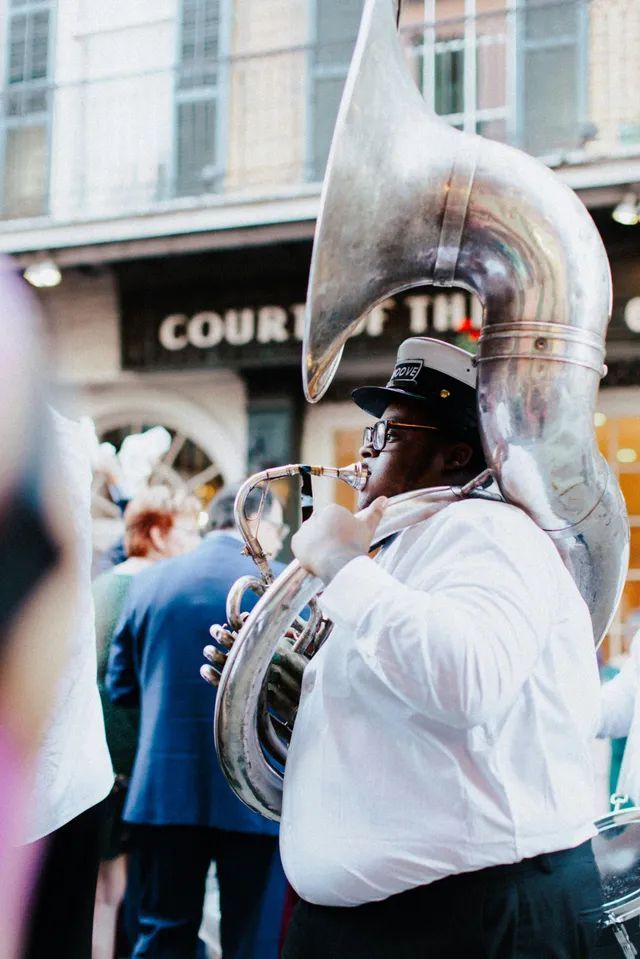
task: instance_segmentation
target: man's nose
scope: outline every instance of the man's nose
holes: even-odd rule
[[[358,454],[360,459],[365,459],[378,456],[378,452],[370,444],[363,443],[360,448]]]

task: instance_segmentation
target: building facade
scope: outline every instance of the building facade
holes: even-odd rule
[[[38,292],[51,334],[60,389],[74,392],[76,409],[93,417],[102,435],[112,438],[161,422],[173,435],[169,466],[200,483],[238,479],[251,469],[286,461],[346,462],[355,458],[364,417],[349,401],[350,387],[366,378],[384,379],[402,336],[418,332],[472,343],[481,321],[480,307],[461,291],[413,290],[380,304],[348,345],[336,384],[320,405],[307,407],[302,397],[299,369],[303,311],[313,231],[331,135],[360,17],[361,0],[0,0],[0,74],[3,78],[0,142],[0,250],[13,255],[21,269],[53,260],[63,275],[59,286]],[[611,257],[615,299],[608,345],[609,374],[601,391],[598,432],[603,451],[619,474],[632,517],[632,567],[624,600],[612,633],[612,651],[623,648],[640,614],[640,459],[640,379],[640,225],[620,225],[610,215],[623,199],[640,194],[640,0],[403,0],[400,25],[409,67],[428,104],[453,125],[519,146],[546,161],[581,197],[593,214]],[[350,498],[332,487],[318,490],[319,498]]]

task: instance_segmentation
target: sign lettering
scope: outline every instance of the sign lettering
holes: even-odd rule
[[[258,308],[229,309],[221,313],[210,310],[199,312],[190,317],[182,313],[172,313],[162,320],[158,328],[158,339],[161,346],[171,352],[181,351],[190,346],[205,350],[225,343],[234,346],[243,346],[256,342],[260,344],[301,342],[304,334],[305,304],[295,303],[287,308],[277,305],[268,305]],[[353,335],[377,338],[384,335],[392,313],[400,307],[408,311],[408,326],[410,335],[427,335],[431,333],[456,333],[463,329],[480,330],[482,321],[482,307],[473,297],[469,308],[469,297],[462,293],[442,293],[433,295],[409,295],[400,300],[387,299],[372,310],[360,323]]]

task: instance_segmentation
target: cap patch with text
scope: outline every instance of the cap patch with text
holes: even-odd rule
[[[411,337],[400,345],[392,375],[386,386],[364,386],[353,391],[352,396],[357,405],[370,414],[380,417],[388,405],[404,400],[418,401],[432,412],[435,423],[446,423],[463,431],[478,431],[476,387],[476,369],[474,357],[467,351],[447,342],[426,337]]]
[[[424,364],[423,360],[420,359],[416,360],[408,360],[397,363],[391,377],[391,381],[402,381],[415,382],[418,378],[419,374],[422,369]]]

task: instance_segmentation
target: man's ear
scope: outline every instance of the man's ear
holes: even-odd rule
[[[166,545],[166,536],[158,526],[156,525],[150,527],[148,536],[153,548],[159,553],[163,553]]]
[[[450,444],[444,452],[444,462],[443,464],[445,472],[456,472],[468,466],[473,456],[473,448],[470,444],[463,442],[456,442]]]

